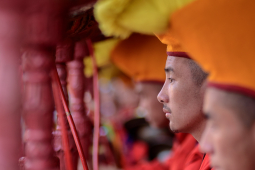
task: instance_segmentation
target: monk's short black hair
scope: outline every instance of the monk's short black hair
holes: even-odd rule
[[[188,59],[186,60],[188,64],[191,71],[192,77],[193,80],[196,85],[201,86],[206,79],[208,75],[207,73],[203,71],[199,65],[194,61],[194,60]]]
[[[253,124],[255,120],[255,99],[252,97],[245,95],[236,92],[228,91],[223,90],[225,94],[224,97],[224,105],[233,111],[241,122],[245,127],[250,128]]]

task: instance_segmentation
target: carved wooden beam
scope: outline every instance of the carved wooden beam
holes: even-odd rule
[[[95,4],[97,0],[72,0],[72,5],[75,11],[76,10],[80,8],[84,8],[84,6],[87,7],[91,7]]]
[[[93,8],[91,7],[86,7],[86,6],[82,8],[71,12],[69,16],[69,25],[67,33],[66,33],[68,37],[72,38],[75,41],[80,41],[89,38],[93,42],[101,41],[102,40],[106,39],[108,38],[104,36],[100,30],[96,21],[94,17],[93,10]]]
[[[88,160],[89,157],[89,146],[91,145],[92,139],[92,125],[89,119],[86,114],[86,109],[84,104],[85,82],[84,71],[83,73],[84,68],[83,59],[87,54],[87,52],[85,42],[80,41],[75,44],[75,56],[74,54],[75,59],[72,61],[68,63],[68,81],[69,85],[68,86],[70,94],[70,106],[72,115],[79,135],[84,152],[85,155]]]
[[[23,77],[24,85],[24,119],[26,124],[25,137],[25,170],[59,170],[59,160],[53,155],[55,154],[52,143],[53,118],[54,104],[53,100],[50,73],[54,65],[54,59],[56,46],[62,39],[64,31],[64,19],[67,13],[67,1],[63,0],[30,0],[30,1],[26,15],[26,20],[25,43],[23,57],[23,67],[24,73]]]
[[[59,169],[59,163],[54,156],[54,152],[52,144],[53,113],[54,109],[54,102],[52,96],[51,80],[49,75],[53,66],[54,62],[53,58],[54,54],[54,51],[49,49],[40,49],[26,48],[26,52],[22,55],[23,63],[23,68],[24,72],[23,76],[24,86],[24,112],[23,116],[26,125],[26,129],[24,138],[26,147],[25,148],[25,170],[46,169],[54,169]]]
[[[56,65],[57,69],[60,79],[63,90],[65,94],[65,97],[68,102],[67,82],[67,68],[66,63],[72,60],[73,60],[74,50],[74,43],[70,40],[65,40],[58,45],[56,51]],[[64,153],[64,148],[62,138],[61,128],[60,124],[59,115],[61,113],[58,113],[57,129],[54,133],[54,148],[56,153],[60,160],[60,169],[62,170],[66,170],[65,164]],[[78,154],[72,134],[70,130],[69,124],[68,123],[66,118],[65,121],[65,127],[67,127],[67,130],[69,142],[69,149],[71,153],[73,161],[73,170],[77,169],[78,158]],[[66,116],[65,114],[64,117]]]

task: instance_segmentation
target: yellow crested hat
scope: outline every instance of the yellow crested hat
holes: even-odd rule
[[[132,32],[136,32],[145,34],[162,33],[167,29],[169,16],[175,11],[181,8],[194,0],[132,0],[98,0],[94,7],[94,14],[97,21],[102,32],[107,36],[114,36],[123,38],[127,38]]]
[[[111,59],[114,64],[122,71],[126,74],[131,77],[136,81],[146,81],[165,82],[165,76],[164,69],[167,56],[166,53],[166,46],[159,41],[155,36],[151,36],[138,34],[132,34],[129,38],[122,41],[118,43],[116,47],[113,50],[111,54]]]
[[[212,86],[227,90],[238,92],[255,97],[255,19],[255,1],[251,0],[197,0],[176,12],[171,18],[171,34],[175,36],[181,43],[183,48],[188,51],[192,58],[198,62],[205,71],[209,72],[209,86]]]

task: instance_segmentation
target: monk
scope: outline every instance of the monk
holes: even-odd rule
[[[254,149],[255,135],[255,106],[255,101],[254,97],[247,96],[243,94],[236,92],[229,91],[213,87],[209,87],[206,92],[204,111],[208,121],[207,127],[203,135],[203,138],[201,146],[202,150],[210,154],[211,158],[211,164],[215,169],[232,170],[251,170],[255,169],[254,157],[255,155]]]
[[[173,101],[175,102],[171,106],[177,119],[173,122],[178,129],[172,127],[172,120],[170,120],[170,129],[177,133],[173,149],[173,155],[169,160],[162,164],[156,161],[131,168],[134,169],[144,169],[148,170],[157,168],[176,170],[197,170],[200,168],[204,155],[199,151],[197,142],[192,136],[177,132],[186,132],[191,133],[199,140],[205,124],[205,119],[201,111],[202,107],[203,94],[204,90],[204,81],[207,75],[204,73],[194,61],[188,58],[187,54],[182,51],[178,53],[171,53],[175,55],[167,58],[167,77],[173,71],[173,67],[180,77],[183,85],[172,90],[176,93]],[[156,100],[156,93],[163,87],[158,82],[166,82],[158,97],[162,101],[166,99],[164,91],[169,84],[169,77],[165,78],[164,72],[159,72],[164,69],[166,55],[165,52],[165,46],[158,41],[155,37],[135,34],[120,43],[119,43],[112,53],[112,61],[125,73],[133,77],[142,94],[140,104],[143,106],[143,100],[147,101],[144,105],[148,110],[147,115],[149,122],[153,125],[159,127],[166,124],[160,123],[164,115],[163,113],[159,114],[163,106],[154,103],[158,101],[153,100],[153,95]],[[174,63],[170,63],[171,68],[168,66],[169,61]],[[210,169],[209,165],[206,166],[206,168]],[[153,94],[151,97],[148,94]],[[184,129],[180,128],[178,127],[184,127]],[[176,77],[178,82],[179,78]]]
[[[201,140],[201,149],[210,154],[212,166],[216,169],[227,170],[251,170],[255,169],[255,164],[254,160],[255,152],[255,81],[254,77],[255,73],[255,67],[254,62],[255,50],[254,46],[255,42],[255,27],[254,20],[255,14],[254,10],[255,6],[255,1],[245,0],[234,0],[230,2],[226,0],[217,1],[203,0],[198,0],[188,6],[176,12],[172,17],[171,25],[174,36],[178,38],[183,47],[188,50],[190,54],[201,66],[205,70],[210,73],[208,78],[207,89],[205,94],[204,107],[204,113],[208,120],[208,123]]]
[[[198,142],[200,142],[202,133],[204,131],[206,123],[206,119],[204,118],[202,110],[203,102],[203,98],[206,85],[205,80],[207,75],[187,53],[183,52],[184,51],[179,43],[167,32],[164,34],[158,35],[158,37],[162,43],[167,44],[167,52],[168,56],[166,61],[165,68],[166,78],[165,83],[162,89],[158,95],[158,101],[163,104],[163,110],[169,120],[169,125],[171,130],[176,133],[182,132],[191,134]],[[192,167],[191,169],[210,170],[211,168],[208,155],[204,154],[199,168]],[[199,144],[194,151],[194,155],[199,154]]]

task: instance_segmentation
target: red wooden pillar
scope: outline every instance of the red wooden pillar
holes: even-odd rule
[[[24,102],[24,118],[26,126],[25,135],[25,170],[55,170],[59,169],[59,161],[54,155],[53,143],[52,139],[54,102],[53,101],[50,73],[54,65],[54,60],[56,44],[60,42],[62,38],[62,34],[64,30],[64,17],[66,13],[65,0],[31,0],[26,15],[26,33],[24,50],[23,55],[23,62]]]
[[[62,85],[63,91],[64,91],[67,102],[68,102],[67,84],[67,70],[66,63],[72,61],[74,58],[74,42],[73,42],[70,40],[65,40],[65,41],[59,44],[58,45],[56,51],[56,64],[59,76],[60,76],[60,80]]]
[[[54,156],[54,151],[52,145],[53,116],[54,106],[54,102],[52,97],[51,80],[49,75],[54,63],[53,57],[48,56],[54,56],[54,51],[49,49],[32,49],[26,49],[26,51],[23,55],[23,68],[24,72],[23,76],[24,86],[24,115],[23,115],[25,122],[26,126],[26,130],[24,135],[25,143],[25,169],[30,170],[45,169],[54,170],[59,168],[58,162]]]
[[[21,111],[20,76],[19,70],[20,60],[20,54],[21,36],[23,32],[23,13],[21,9],[26,6],[21,5],[26,3],[26,1],[12,0],[1,0],[0,3],[0,70],[0,113],[0,169],[9,170],[18,170],[18,160],[21,155],[21,138],[20,117]]]
[[[58,45],[56,51],[56,65],[57,69],[65,96],[68,102],[67,82],[67,68],[66,63],[72,60],[73,59],[74,51],[74,43],[70,40],[66,40]],[[64,147],[62,144],[62,137],[60,123],[58,118],[56,131],[54,133],[54,148],[56,153],[60,160],[60,169],[62,170],[66,170],[65,164],[64,153]],[[66,118],[65,124],[66,124],[67,129],[69,142],[69,149],[72,155],[73,161],[73,169],[76,170],[77,168],[77,164],[78,154],[70,128]],[[59,117],[59,113],[58,112],[58,117]]]
[[[75,59],[72,61],[68,63],[68,80],[69,86],[68,84],[70,95],[70,107],[73,118],[77,129],[86,158],[89,159],[89,148],[91,144],[92,140],[92,125],[89,119],[86,114],[86,109],[84,103],[85,84],[84,69],[83,59],[87,53],[86,46],[85,42],[80,41],[75,44],[75,51],[74,55]]]

